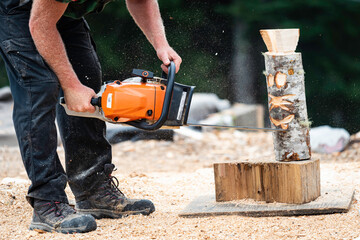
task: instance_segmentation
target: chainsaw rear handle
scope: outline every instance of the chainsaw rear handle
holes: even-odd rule
[[[169,66],[168,68],[167,81],[167,85],[161,114],[159,120],[152,124],[147,123],[145,120],[137,121],[126,122],[126,124],[145,130],[157,130],[166,122],[169,111],[173,91],[176,68],[175,65],[173,61],[171,61]],[[163,71],[163,76],[167,76],[166,75]]]
[[[92,104],[90,105],[101,107],[101,97],[96,97],[98,98],[92,98],[90,103]],[[62,105],[63,105],[67,104],[65,103],[65,99],[64,97],[60,97],[59,103]]]
[[[98,98],[92,98],[90,103],[92,104],[90,105],[101,107],[101,97],[96,97]]]

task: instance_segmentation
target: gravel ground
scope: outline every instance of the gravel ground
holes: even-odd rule
[[[150,199],[156,204],[156,212],[149,216],[132,216],[116,220],[110,219],[97,220],[98,229],[92,233],[71,235],[72,239],[230,239],[355,239],[360,237],[360,204],[357,199],[360,199],[360,150],[359,135],[353,135],[352,143],[344,152],[326,155],[314,154],[314,158],[321,158],[321,173],[322,183],[335,182],[342,186],[355,188],[355,197],[349,212],[341,214],[289,217],[271,217],[257,218],[237,216],[225,216],[194,218],[181,218],[177,215],[193,200],[200,195],[214,194],[214,180],[212,166],[214,162],[241,160],[251,158],[273,158],[272,134],[264,133],[247,133],[229,130],[225,131],[204,133],[202,138],[193,138],[176,135],[174,142],[153,141],[124,142],[113,146],[113,161],[117,167],[117,171],[113,173],[119,180],[122,191],[129,197]],[[28,230],[28,226],[31,220],[32,212],[25,199],[26,190],[29,185],[17,147],[0,147],[0,222],[0,239],[63,239],[71,237],[55,233],[40,233]],[[63,150],[60,146],[58,150],[61,159],[63,159]],[[69,199],[73,199],[72,193],[68,190]],[[16,182],[9,178],[17,178]]]

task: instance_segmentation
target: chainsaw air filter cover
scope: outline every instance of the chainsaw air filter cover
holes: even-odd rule
[[[152,122],[156,122],[159,118],[162,112],[166,88],[165,84],[148,81],[137,81],[137,78],[133,78],[120,82],[119,80],[107,84],[105,89],[101,97],[101,105],[104,117],[116,123],[124,123],[132,121],[145,120]],[[167,118],[164,124],[166,126],[181,126],[186,124],[192,95],[195,87],[175,83],[174,86],[169,110]]]

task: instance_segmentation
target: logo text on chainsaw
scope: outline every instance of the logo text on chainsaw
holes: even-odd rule
[[[109,95],[108,93],[107,100],[107,106],[106,104],[107,108],[111,108],[112,106],[112,93],[110,93]]]

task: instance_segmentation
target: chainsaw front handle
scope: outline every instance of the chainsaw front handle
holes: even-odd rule
[[[176,68],[174,63],[172,60],[168,68],[167,80],[167,84],[162,111],[159,120],[152,124],[147,123],[145,120],[137,121],[126,122],[126,124],[133,126],[140,129],[147,130],[156,130],[162,127],[166,120],[168,115],[173,91]],[[166,76],[167,75],[163,72],[162,77]]]

